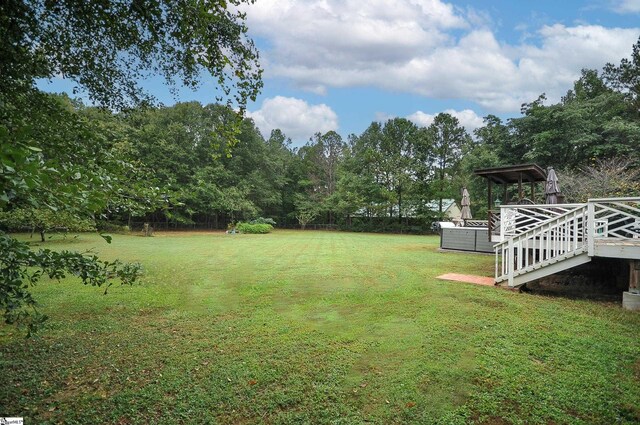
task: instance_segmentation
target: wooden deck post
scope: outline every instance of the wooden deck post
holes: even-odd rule
[[[629,290],[624,292],[623,291],[622,306],[625,309],[635,311],[640,311],[640,260],[629,260],[630,267]]]
[[[508,252],[509,254],[507,266],[508,266],[508,286],[513,288],[514,284],[514,271],[516,258],[514,256],[514,249],[513,238],[509,238],[508,243]]]
[[[588,256],[593,257],[595,254],[595,204],[592,202],[588,202],[587,207],[587,216],[585,236],[587,239],[588,252]]]
[[[640,293],[640,260],[630,260],[629,263],[630,267],[629,282],[629,292],[634,293]]]

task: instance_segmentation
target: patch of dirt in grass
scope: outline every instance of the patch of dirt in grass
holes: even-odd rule
[[[501,309],[506,307],[507,306],[505,302],[500,300],[493,299],[482,297],[468,297],[468,300],[476,304],[491,308],[492,309],[499,308]]]
[[[485,417],[481,418],[477,416],[472,416],[472,422],[475,423],[482,425],[504,425],[512,423],[501,417],[497,416],[493,416]]]
[[[619,409],[620,411],[620,415],[624,418],[632,423],[640,423],[640,409],[635,405],[626,403],[621,405]]]
[[[224,230],[190,230],[188,231],[154,231],[153,237],[167,237],[182,236],[180,237],[189,236],[217,235],[224,235],[226,234]]]
[[[507,420],[504,416],[500,416],[500,413],[496,412],[492,412],[488,415],[476,412],[471,414],[472,422],[483,425],[501,425],[514,423],[510,420]],[[511,399],[506,398],[501,401],[501,411],[512,416],[520,419],[524,419],[521,409],[517,402]],[[549,422],[550,425],[553,423]]]
[[[576,410],[572,409],[568,409],[567,411],[566,409],[566,413],[572,417],[572,418],[579,419],[585,423],[594,423],[594,418],[588,416],[581,413]],[[554,424],[556,423],[554,422],[549,422]]]
[[[490,391],[497,387],[498,387],[499,383],[493,378],[484,376],[477,376],[472,379],[472,384],[478,387],[489,390]]]
[[[50,405],[62,405],[79,398],[86,397],[97,396],[101,398],[107,398],[109,395],[106,389],[101,388],[91,384],[91,381],[87,380],[83,381],[77,381],[72,377],[67,379],[61,384],[64,386],[54,393],[48,398],[43,401],[43,405],[49,406]]]
[[[636,361],[633,366],[633,370],[634,376],[636,380],[640,380],[640,359]]]

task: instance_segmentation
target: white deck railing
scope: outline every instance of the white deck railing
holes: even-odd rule
[[[501,206],[501,242],[495,245],[496,259],[495,282],[508,280],[511,287],[515,279],[513,278],[584,253],[594,256],[596,240],[604,239],[622,242],[631,239],[640,239],[640,197],[593,199],[584,204]]]
[[[491,241],[493,236],[499,236],[501,232],[500,211],[498,210],[491,210],[487,213],[489,214],[488,219],[488,223],[489,237]]]
[[[544,204],[540,205],[505,205],[500,207],[500,241],[504,241],[508,238],[524,233],[540,224],[583,205],[584,204]]]
[[[468,219],[464,219],[464,227],[487,227],[488,225],[488,220]]]
[[[586,231],[588,224],[587,213],[588,209],[587,204],[582,204],[544,221],[539,221],[536,226],[532,226],[525,220],[526,230],[520,231],[516,228],[515,235],[495,245],[496,259],[496,267],[495,274],[496,282],[509,281],[509,285],[513,287],[513,279],[518,276],[587,251],[587,238]],[[528,206],[532,211],[534,206]]]
[[[590,199],[588,203],[588,215],[593,218],[590,221],[590,232],[593,236],[589,241],[589,255],[593,255],[594,251],[594,247],[597,239],[640,239],[640,197],[631,197],[629,198],[618,198]]]

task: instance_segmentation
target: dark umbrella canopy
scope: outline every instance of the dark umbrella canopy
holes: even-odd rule
[[[471,219],[472,217],[470,207],[470,197],[468,192],[466,188],[463,188],[462,198],[461,203],[462,207],[461,212],[461,218],[466,220],[467,219]]]
[[[554,204],[558,203],[558,196],[560,193],[558,178],[553,168],[549,167],[547,174],[547,178],[545,188],[545,199],[547,204]]]

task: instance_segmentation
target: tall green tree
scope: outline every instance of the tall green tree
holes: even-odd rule
[[[268,177],[274,180],[275,186],[280,192],[280,205],[271,205],[265,208],[265,214],[281,221],[279,224],[286,224],[295,220],[295,195],[302,191],[298,183],[302,178],[302,165],[299,157],[292,146],[292,141],[279,129],[274,129],[266,141],[268,155],[270,159],[270,166],[275,175]]]
[[[485,168],[493,166],[515,164],[520,163],[525,153],[518,150],[518,145],[514,142],[509,125],[505,123],[497,116],[491,114],[483,118],[484,125],[473,132],[476,140],[476,146],[486,151],[487,157],[480,163],[478,168]]]
[[[433,149],[433,163],[435,171],[435,177],[433,182],[434,194],[434,198],[438,200],[439,213],[443,213],[443,199],[450,198],[456,198],[459,191],[455,184],[455,177],[456,173],[460,168],[460,162],[464,154],[470,149],[472,141],[465,129],[459,123],[458,119],[446,113],[440,113],[435,117],[433,122],[428,128],[428,134],[432,141]]]
[[[417,142],[418,128],[413,122],[403,118],[394,118],[386,122],[383,128],[380,148],[381,170],[384,174],[384,180],[389,194],[389,198],[396,208],[399,223],[405,215],[406,205],[411,205],[409,195],[416,180],[415,148]],[[389,215],[393,215],[393,207]]]
[[[251,219],[258,215],[267,215],[276,218],[282,212],[284,189],[291,181],[288,175],[293,159],[289,141],[279,132],[270,141],[265,141],[251,119],[244,119],[236,134],[237,143],[230,155],[217,139],[221,136],[220,128],[233,118],[234,112],[224,105],[201,105],[197,102],[188,102],[168,107],[153,109],[148,108],[128,114],[133,132],[130,138],[138,161],[155,170],[156,177],[161,187],[169,187],[171,195],[178,201],[171,210],[159,210],[148,219],[154,221],[160,218],[168,222],[199,223],[205,222],[211,226],[218,227],[228,220]],[[278,134],[282,136],[278,141]]]
[[[270,209],[276,208],[281,205],[281,190],[285,183],[284,171],[280,168],[274,152],[270,150],[268,145],[256,127],[252,120],[247,119],[243,121],[237,144],[232,155],[228,157],[222,158],[222,162],[229,173],[230,178],[224,182],[227,191],[238,190],[245,194],[245,209],[238,212],[243,219],[255,218],[256,214],[263,214]]]
[[[511,119],[509,124],[516,144],[511,145],[515,152],[522,151],[522,160],[528,162],[535,162],[543,166],[553,166],[559,168],[575,168],[602,159],[628,156],[637,161],[640,144],[640,120],[630,106],[627,94],[616,91],[606,85],[596,70],[583,70],[581,76],[560,102],[550,105],[544,105],[546,99],[543,94],[536,101],[523,105],[523,117]]]
[[[623,58],[617,66],[613,64],[609,63],[604,67],[603,73],[603,77],[607,84],[615,90],[623,94],[629,99],[631,108],[637,118],[640,118],[640,36],[638,40],[632,47],[631,58]]]
[[[338,179],[338,169],[343,157],[346,146],[339,134],[334,131],[323,133],[316,133],[307,145],[298,151],[305,170],[304,183],[308,200],[316,205],[317,212],[325,214],[327,223],[333,224],[335,212],[335,196]],[[299,196],[298,205],[307,204]],[[309,209],[307,205],[304,209]]]
[[[385,159],[381,150],[381,145],[383,137],[383,125],[378,122],[372,122],[366,130],[359,136],[354,136],[350,141],[350,156],[345,165],[345,178],[357,179],[357,184],[352,185],[351,191],[355,191],[349,197],[353,199],[363,199],[362,211],[369,216],[387,216],[393,205],[389,200],[389,195],[387,185],[387,177],[384,163]]]
[[[43,94],[35,86],[36,80],[61,75],[73,81],[96,103],[116,110],[151,102],[152,97],[141,89],[137,81],[149,75],[163,75],[169,83],[179,82],[190,87],[197,86],[203,71],[217,79],[221,99],[243,110],[248,99],[255,98],[262,84],[256,49],[247,37],[243,14],[234,9],[243,0],[234,0],[231,4],[221,1],[86,1],[8,0],[0,4],[0,147],[0,212],[24,206],[68,211],[78,215],[98,213],[108,205],[108,197],[114,190],[113,178],[121,171],[117,167],[125,162],[113,157],[115,150],[102,148],[103,138],[97,130],[58,100]],[[56,278],[70,272],[82,276],[84,283],[100,285],[116,274],[128,283],[135,277],[136,269],[116,262],[100,263],[96,258],[73,253],[56,253],[45,250],[34,252],[26,245],[2,233],[0,237],[0,306],[8,323],[22,321],[31,326],[41,323],[43,316],[31,315],[26,307],[36,307],[26,284],[35,284],[44,273]],[[223,141],[232,146],[238,121],[237,115],[230,126],[224,127]]]
[[[359,136],[350,137],[348,153],[341,171],[340,186],[338,190],[341,210],[350,214],[359,211],[370,217],[396,217],[400,223],[410,210],[412,216],[420,207],[415,197],[416,187],[422,178],[418,160],[421,130],[414,124],[406,119],[396,118],[383,123],[374,122]]]

